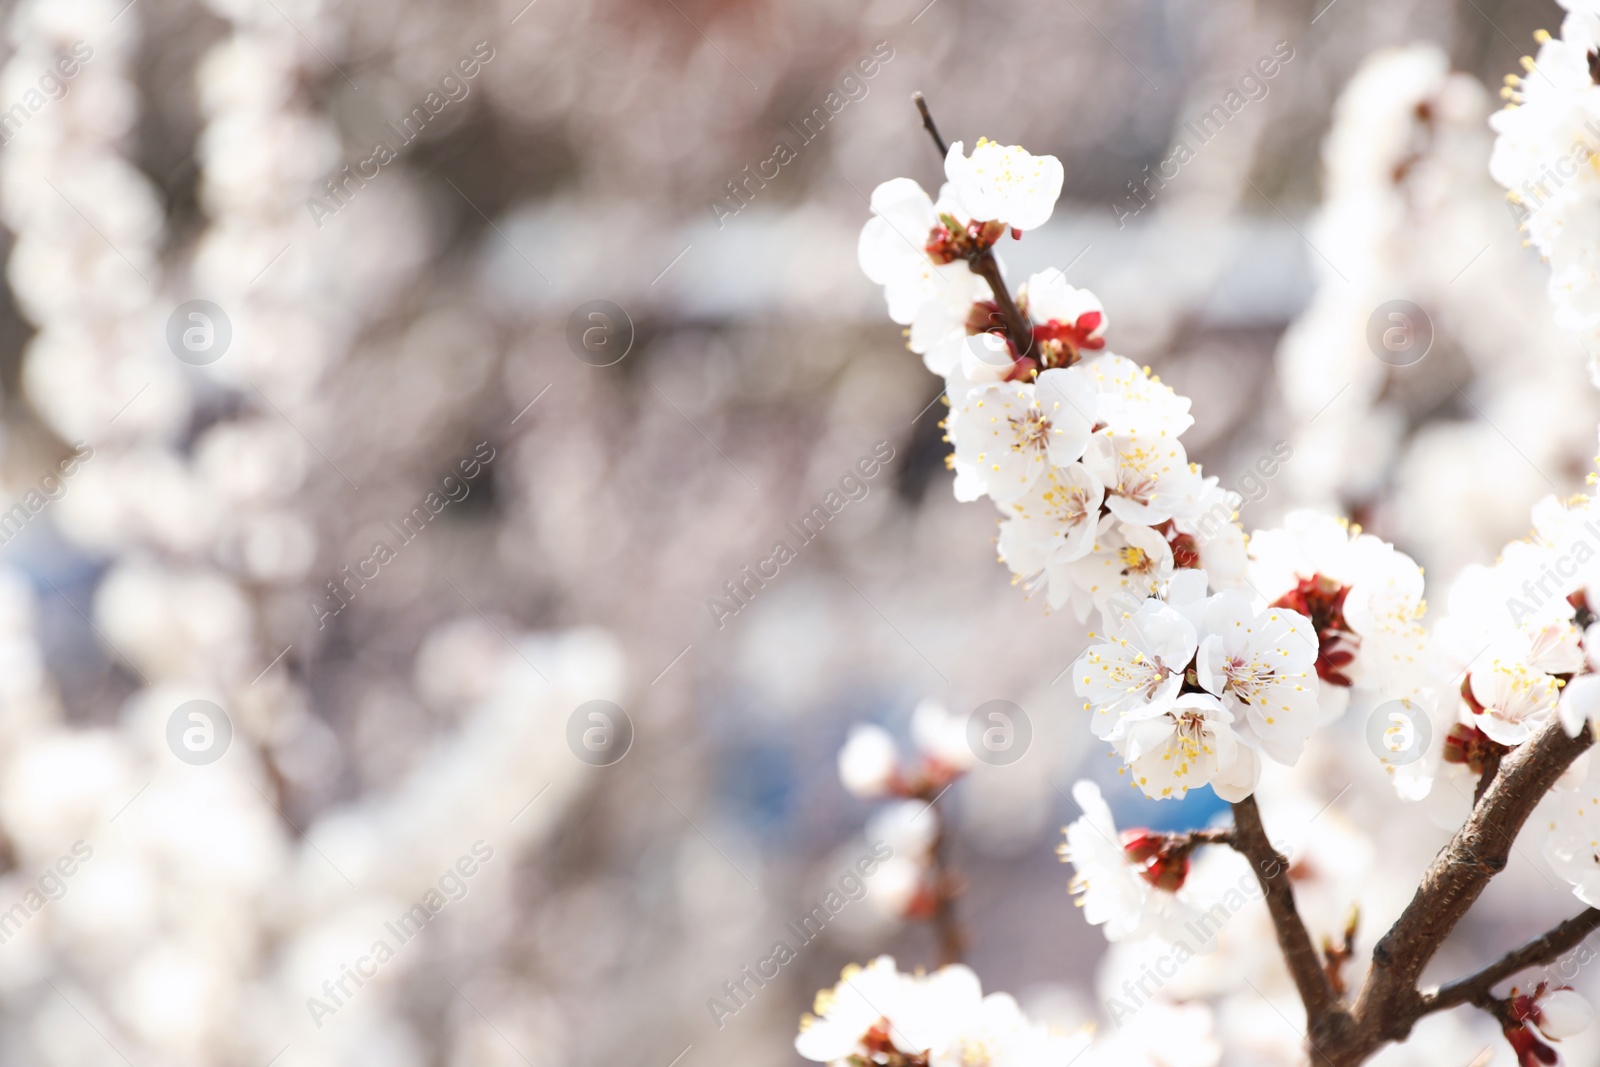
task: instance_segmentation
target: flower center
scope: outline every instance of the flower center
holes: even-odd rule
[[[1013,428],[1014,441],[1013,448],[1018,451],[1045,451],[1051,424],[1048,418],[1037,408],[1021,416],[1009,416],[1008,419]]]
[[[1224,669],[1228,686],[1239,700],[1247,704],[1253,703],[1258,694],[1275,680],[1275,671],[1268,665],[1239,656],[1228,659]]]
[[[1124,566],[1123,575],[1146,575],[1155,571],[1157,567],[1156,560],[1142,549],[1128,544],[1118,549],[1118,555]]]

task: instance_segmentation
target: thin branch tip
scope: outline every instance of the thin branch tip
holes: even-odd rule
[[[921,91],[917,91],[912,94],[912,99],[920,113],[923,125],[933,140],[942,160],[948,153],[948,148],[937,127],[927,103],[925,97]]]

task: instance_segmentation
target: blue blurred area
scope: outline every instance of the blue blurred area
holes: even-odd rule
[[[95,592],[106,569],[106,563],[75,548],[61,536],[48,516],[42,515],[21,529],[4,547],[0,563],[14,570],[30,587],[37,610],[37,631],[46,666],[55,680],[69,722],[95,722],[114,715],[133,686],[133,678],[114,662],[93,621]]]
[[[1208,786],[1191,791],[1183,800],[1154,800],[1132,785],[1127,776],[1119,776],[1113,772],[1097,776],[1102,792],[1111,808],[1118,828],[1141,827],[1167,832],[1177,832],[1206,827],[1220,815],[1226,815],[1230,807]]]

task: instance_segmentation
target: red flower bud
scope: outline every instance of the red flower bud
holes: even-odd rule
[[[1170,835],[1141,828],[1134,828],[1122,832],[1120,836],[1124,851],[1130,862],[1150,885],[1167,892],[1176,892],[1184,883],[1190,868],[1188,850]]]
[[[1131,862],[1142,865],[1156,857],[1163,847],[1166,841],[1165,835],[1143,828],[1131,828],[1121,832],[1120,838],[1123,849]]]

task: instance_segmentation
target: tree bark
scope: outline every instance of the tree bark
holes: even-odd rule
[[[1299,916],[1286,875],[1266,838],[1253,800],[1234,805],[1237,831],[1235,845],[1255,863],[1282,950],[1307,1011],[1307,1037],[1316,1062],[1331,1067],[1358,1067],[1389,1042],[1404,1041],[1419,1018],[1434,1011],[1489,998],[1489,987],[1522,969],[1552,960],[1600,925],[1600,911],[1587,911],[1477,973],[1425,995],[1417,986],[1424,968],[1494,875],[1505,868],[1514,840],[1540,800],[1577,757],[1594,742],[1589,729],[1572,739],[1554,718],[1532,738],[1506,755],[1465,823],[1431,863],[1408,907],[1374,947],[1372,963],[1356,1003],[1350,1008],[1333,995]]]

